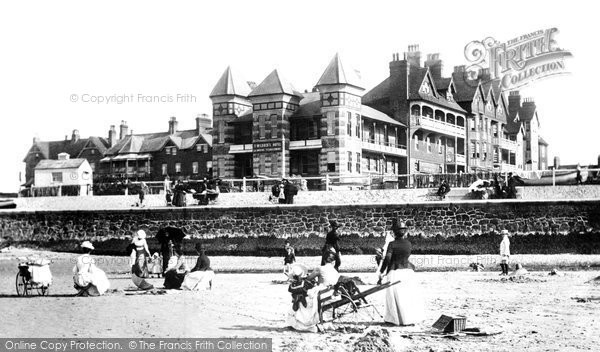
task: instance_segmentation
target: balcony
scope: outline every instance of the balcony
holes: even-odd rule
[[[229,152],[233,154],[242,153],[252,153],[253,151],[253,144],[234,144],[236,145],[231,145],[230,148]]]
[[[410,120],[411,124],[411,127],[418,127],[443,134],[456,136],[458,137],[465,138],[465,127],[460,126],[452,124],[425,116],[419,116],[413,115]]]
[[[301,150],[314,149],[318,149],[322,148],[322,143],[321,139],[308,139],[306,140],[298,140],[290,141],[289,149],[292,150]]]
[[[499,144],[500,148],[515,152],[516,152],[517,148],[517,142],[502,138],[500,138],[500,142]]]
[[[364,138],[361,142],[361,147],[363,150],[367,150],[371,152],[382,153],[398,156],[406,157],[407,153],[406,146],[396,144],[392,144],[385,142],[381,142],[375,143],[375,141]]]

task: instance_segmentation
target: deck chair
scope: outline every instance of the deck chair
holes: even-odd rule
[[[344,315],[352,313],[356,314],[361,309],[371,308],[381,319],[383,317],[374,305],[368,302],[367,297],[372,294],[387,289],[401,281],[378,285],[364,291],[362,291],[351,281],[351,283],[345,282],[341,282],[330,288],[323,290],[318,293],[318,308],[319,320],[322,325],[325,321],[324,316],[325,311],[331,311],[332,317],[331,321],[338,319]],[[373,320],[373,315],[369,314],[371,317]]]

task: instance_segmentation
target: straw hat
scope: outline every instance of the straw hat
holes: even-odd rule
[[[94,247],[90,241],[84,241],[81,245],[82,248],[87,248],[91,250],[94,250]]]
[[[505,235],[507,236],[509,235],[509,231],[507,229],[503,229],[501,232],[501,235]]]
[[[144,230],[138,230],[137,233],[137,238],[141,240],[145,239],[147,236]]]
[[[297,263],[293,264],[292,264],[287,274],[290,279],[294,278],[295,277],[304,277],[308,275],[308,268],[305,266],[301,264]]]

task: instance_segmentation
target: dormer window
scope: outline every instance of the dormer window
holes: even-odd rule
[[[453,96],[450,90],[448,90],[446,94],[446,99],[449,101],[453,101]]]
[[[488,102],[487,106],[486,107],[489,112],[492,112],[493,110],[493,108],[491,102]]]
[[[421,92],[425,94],[431,94],[432,89],[430,84],[429,82],[425,82],[422,86],[421,88]]]

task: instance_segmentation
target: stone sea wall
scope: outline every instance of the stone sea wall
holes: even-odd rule
[[[291,205],[256,207],[234,207],[134,208],[119,210],[42,211],[0,211],[0,236],[11,236],[14,240],[55,241],[74,239],[89,239],[99,241],[115,238],[123,238],[140,227],[147,229],[152,236],[162,226],[182,226],[188,234],[197,238],[273,236],[280,237],[302,237],[316,234],[323,236],[327,229],[328,221],[334,219],[344,224],[343,233],[350,234],[381,236],[395,217],[407,221],[413,234],[450,236],[462,234],[475,235],[504,228],[521,233],[568,233],[584,231],[600,231],[600,200],[546,201],[511,200],[502,202],[494,201],[428,202],[409,204],[311,205],[313,206]]]

